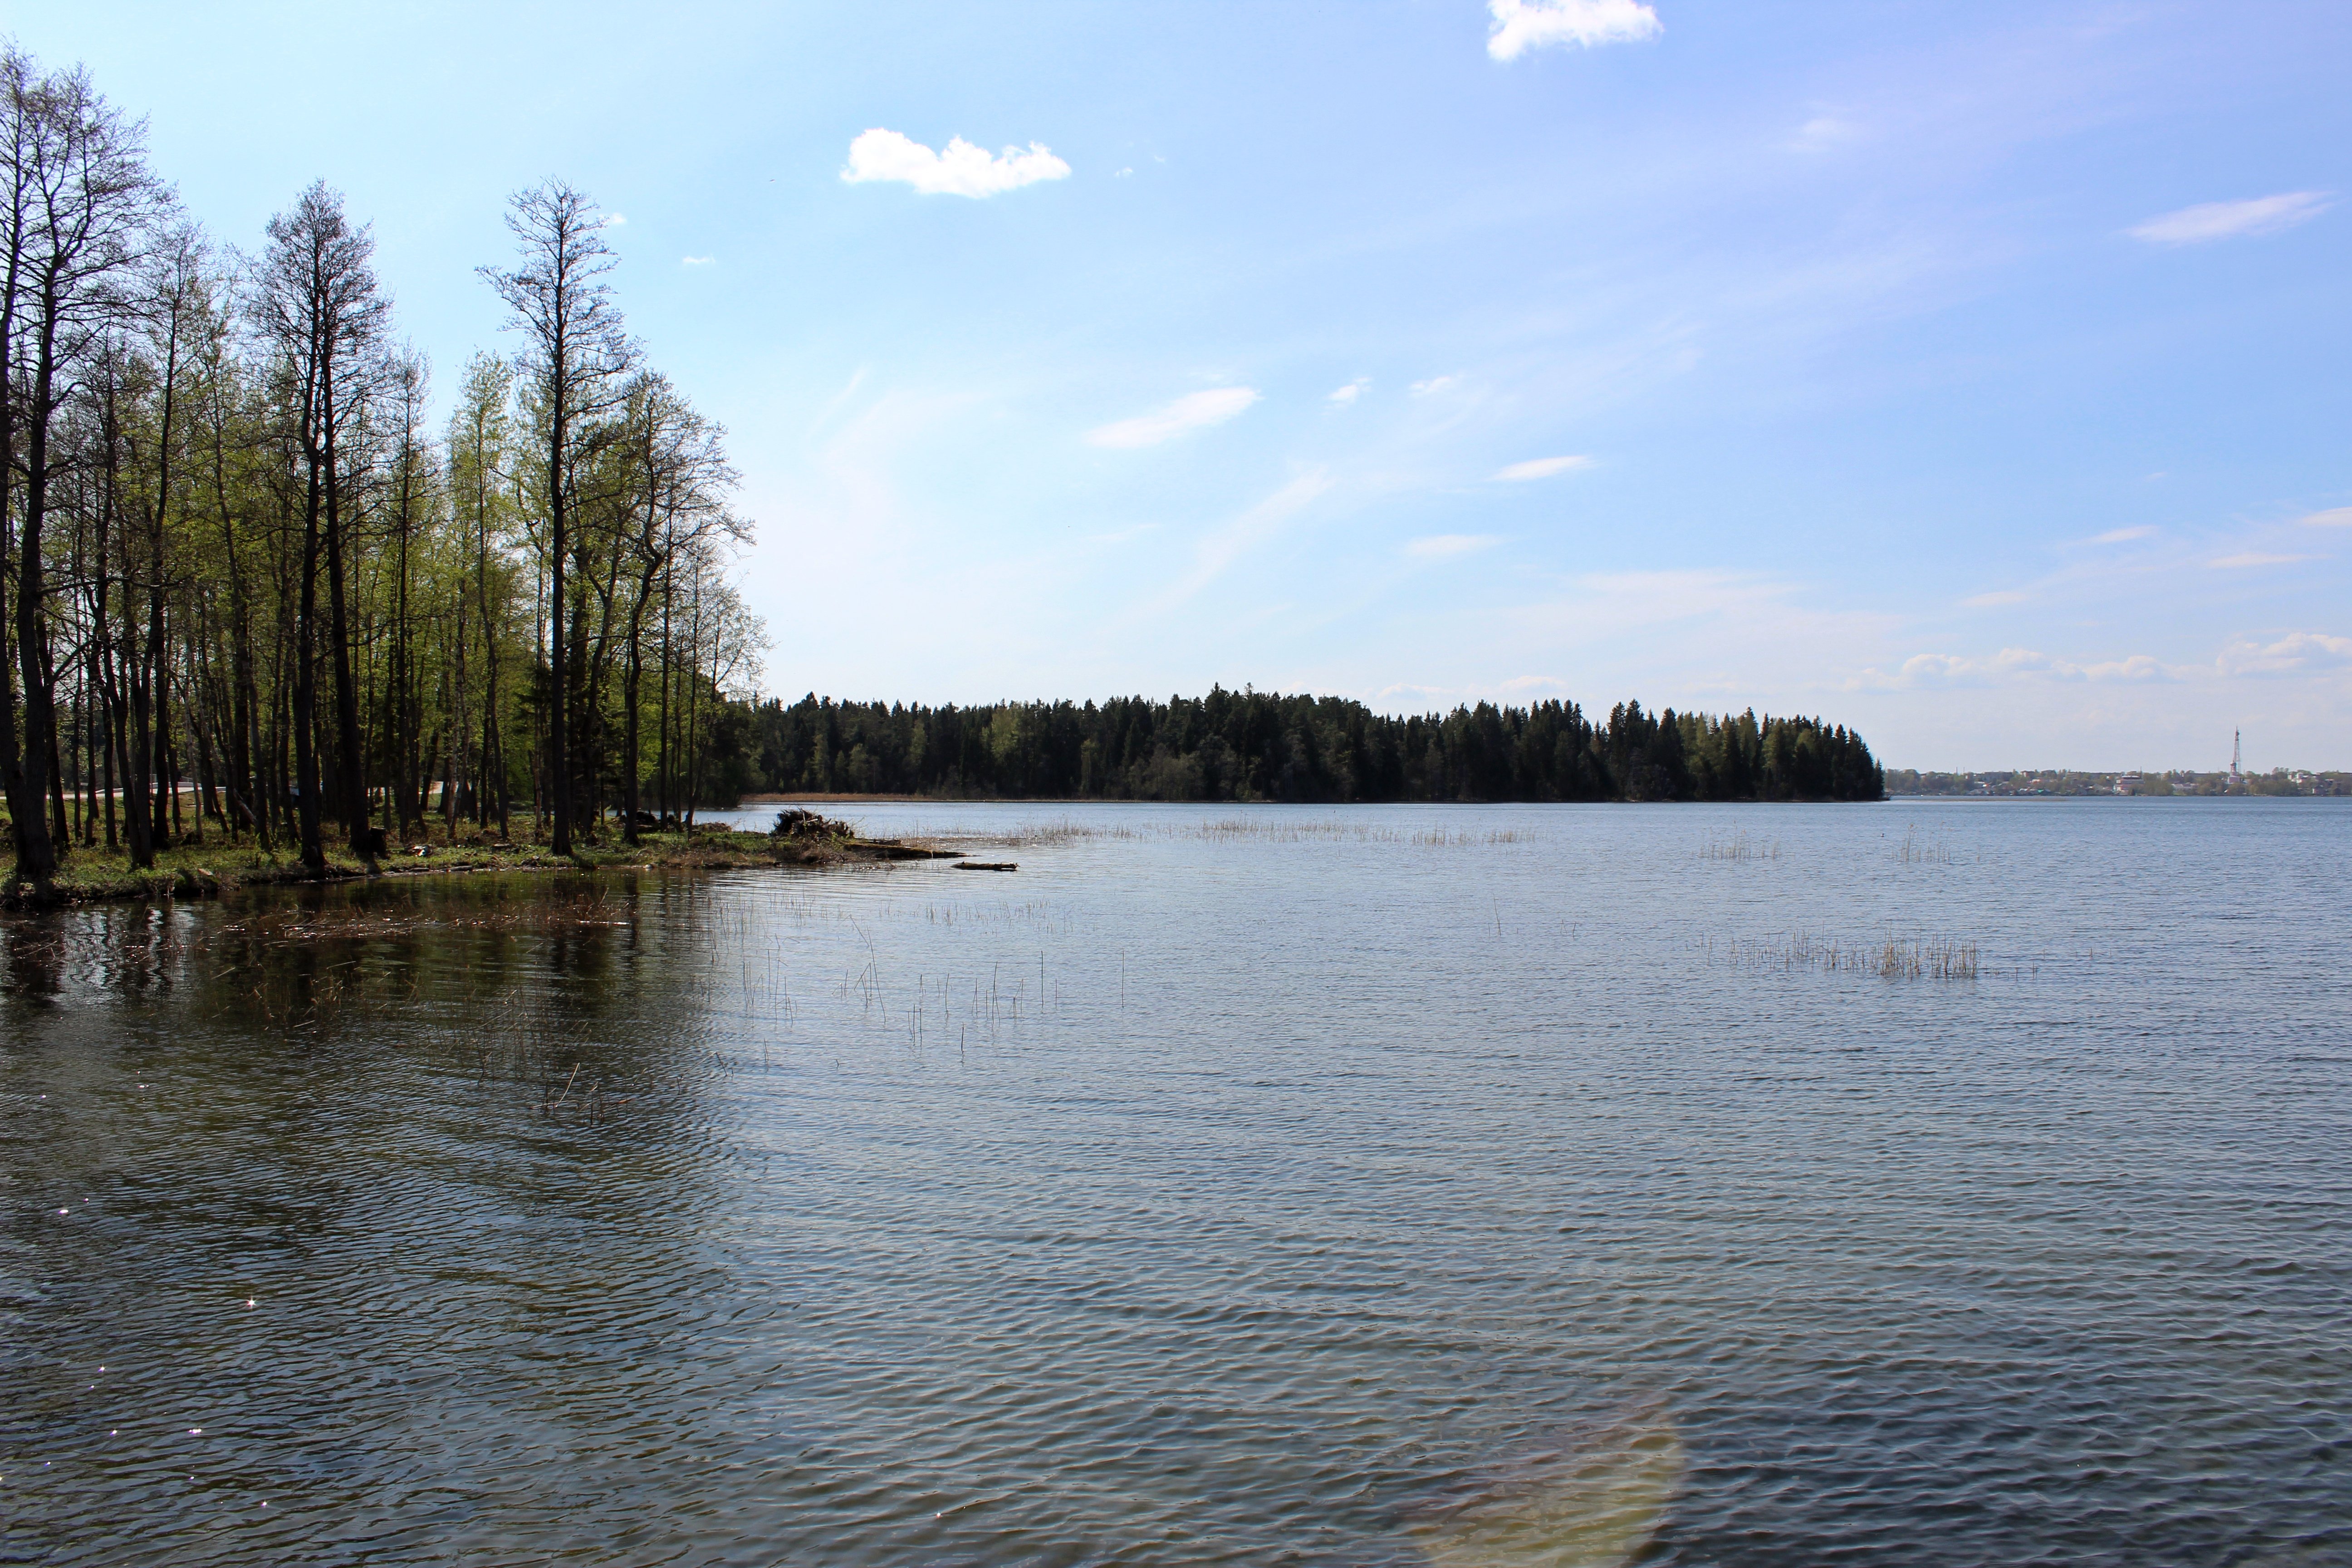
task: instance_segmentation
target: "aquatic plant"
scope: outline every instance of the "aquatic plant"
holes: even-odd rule
[[[1884,979],[1976,981],[1982,971],[1977,943],[1939,938],[1850,940],[1796,933],[1788,936],[1758,941],[1735,938],[1720,943],[1710,938],[1706,944],[1711,959],[1754,973],[1772,972],[1871,974]]]
[[[1939,837],[1932,839],[1920,836],[1916,824],[1906,825],[1903,840],[1895,849],[1895,858],[1904,863],[1927,863],[1951,864],[1954,857],[1948,844]]]
[[[1699,858],[1736,861],[1767,860],[1777,861],[1782,857],[1779,840],[1752,839],[1744,829],[1735,831],[1727,839],[1710,837],[1698,851]]]

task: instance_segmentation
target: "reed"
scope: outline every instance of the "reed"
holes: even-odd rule
[[[1887,980],[1977,981],[1982,972],[1977,943],[1941,938],[1851,940],[1795,932],[1788,936],[1759,941],[1736,939],[1706,943],[1711,959],[1750,973],[1810,973],[1872,975]]]
[[[1777,839],[1768,841],[1752,838],[1742,829],[1735,832],[1727,838],[1710,837],[1698,851],[1698,858],[1730,861],[1779,861],[1781,858],[1781,847]]]
[[[1253,841],[1284,843],[1342,842],[1407,845],[1423,847],[1460,847],[1531,842],[1536,836],[1527,829],[1455,829],[1438,827],[1410,830],[1382,824],[1352,822],[1339,819],[1305,820],[1285,817],[1235,816],[1192,824],[1170,825],[1160,830],[1165,837],[1218,841]]]
[[[997,847],[1014,848],[1055,847],[1086,841],[1196,840],[1227,842],[1396,844],[1425,847],[1460,847],[1509,845],[1534,841],[1538,835],[1527,828],[1459,829],[1442,827],[1412,829],[1390,825],[1337,819],[1301,819],[1284,815],[1223,816],[1208,820],[1134,826],[1077,822],[1070,817],[978,831],[964,827],[916,823],[901,831],[901,841],[929,846]]]
[[[1948,843],[1939,837],[1929,838],[1921,835],[1915,825],[1907,825],[1903,840],[1895,848],[1895,857],[1899,862],[1909,864],[1951,864],[1955,858]]]

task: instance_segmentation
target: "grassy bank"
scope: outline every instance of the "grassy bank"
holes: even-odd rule
[[[646,830],[635,844],[625,843],[610,826],[594,843],[577,839],[570,856],[556,856],[545,844],[530,841],[528,818],[517,825],[519,837],[506,840],[461,829],[454,840],[436,823],[425,836],[407,835],[381,860],[370,861],[331,843],[325,877],[331,880],[430,875],[662,868],[715,869],[836,864],[944,857],[946,853],[923,845],[858,839],[845,824],[813,817],[786,837],[705,826],[691,833]],[[249,840],[234,844],[214,837],[157,850],[152,869],[136,869],[123,848],[74,847],[65,857],[49,901],[52,905],[215,896],[242,887],[309,882],[314,879],[292,847],[265,849]],[[28,885],[18,885],[0,901],[16,908],[37,907]]]

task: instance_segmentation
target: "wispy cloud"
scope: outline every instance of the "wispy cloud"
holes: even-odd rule
[[[714,264],[717,258],[712,256],[689,256],[681,257],[681,265],[688,267],[707,267]]]
[[[2100,544],[2114,544],[2132,542],[2155,536],[2160,531],[2153,525],[2137,525],[2108,531],[2094,537],[2091,542]]]
[[[1500,542],[1500,536],[1489,535],[1443,534],[1412,539],[1404,547],[1406,553],[1416,557],[1440,559],[1462,555],[1488,548]]]
[[[1328,470],[1318,468],[1301,472],[1280,489],[1232,520],[1207,532],[1197,546],[1193,569],[1152,602],[1151,608],[1163,609],[1186,601],[1229,568],[1238,558],[1271,539],[1282,527],[1333,485]]]
[[[1758,647],[1782,649],[1798,643],[1843,645],[1858,637],[1881,637],[1895,629],[1895,619],[1887,615],[1816,609],[1804,603],[1805,594],[1799,584],[1750,574],[1706,570],[1667,570],[1582,574],[1571,579],[1565,595],[1511,613],[1513,618],[1559,642],[1603,648],[1661,628],[1693,628],[1687,635],[1676,632],[1677,641],[1738,647],[1747,658]]]
[[[1248,387],[1228,387],[1197,393],[1180,397],[1157,413],[1105,425],[1087,433],[1087,443],[1109,448],[1137,448],[1157,445],[1189,432],[1221,424],[1235,416],[1259,400],[1259,392]]]
[[[1068,177],[1071,167],[1041,143],[1032,142],[1026,151],[1013,146],[995,155],[956,136],[939,153],[895,131],[874,127],[863,132],[851,142],[848,163],[840,174],[845,183],[906,182],[920,194],[945,194],[980,199],[1034,183]]]
[[[2299,520],[2303,526],[2318,527],[2352,527],[2352,507],[2338,507],[2311,513]]]
[[[2311,554],[2262,552],[2250,551],[2215,558],[2207,563],[2210,567],[2220,569],[2254,568],[2302,563],[2321,558]]]
[[[627,222],[625,216],[618,212],[606,213],[598,226],[604,227],[614,227],[625,226]]]
[[[1659,36],[1663,27],[1653,7],[1634,0],[1489,0],[1490,35],[1486,50],[1497,61],[1510,61],[1531,49],[1567,45],[1591,47],[1612,43],[1643,41]]]
[[[2151,219],[2127,231],[2132,237],[2151,244],[2179,246],[2279,231],[2305,222],[2333,205],[2326,192],[2301,191],[2242,200],[2195,205]]]
[[[1369,388],[1370,382],[1369,377],[1359,377],[1349,383],[1335,389],[1327,395],[1327,401],[1334,405],[1344,405],[1354,403]]]
[[[1591,467],[1591,458],[1580,455],[1570,455],[1527,460],[1507,466],[1491,476],[1496,481],[1517,482],[1537,480]]]
[[[1799,129],[1791,143],[1799,151],[1819,152],[1852,140],[1860,130],[1855,122],[1834,114],[1820,113],[1806,121]]]
[[[1442,374],[1411,384],[1410,391],[1414,395],[1423,396],[1442,394],[1454,390],[1463,384],[1463,378],[1456,374]]]
[[[1964,598],[1961,602],[1964,606],[1980,608],[2002,606],[2028,602],[2029,595],[2021,591],[2010,590],[1985,593]]]

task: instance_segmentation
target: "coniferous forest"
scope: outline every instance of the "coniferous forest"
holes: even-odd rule
[[[770,701],[726,715],[719,774],[738,790],[1179,801],[1373,802],[1674,800],[1880,800],[1884,773],[1859,734],[1811,719],[1645,711],[1637,701],[1620,705],[1597,724],[1575,704],[1550,700],[1518,709],[1483,702],[1440,715],[1385,717],[1351,700],[1214,689],[1206,697],[933,708],[819,700]]]

